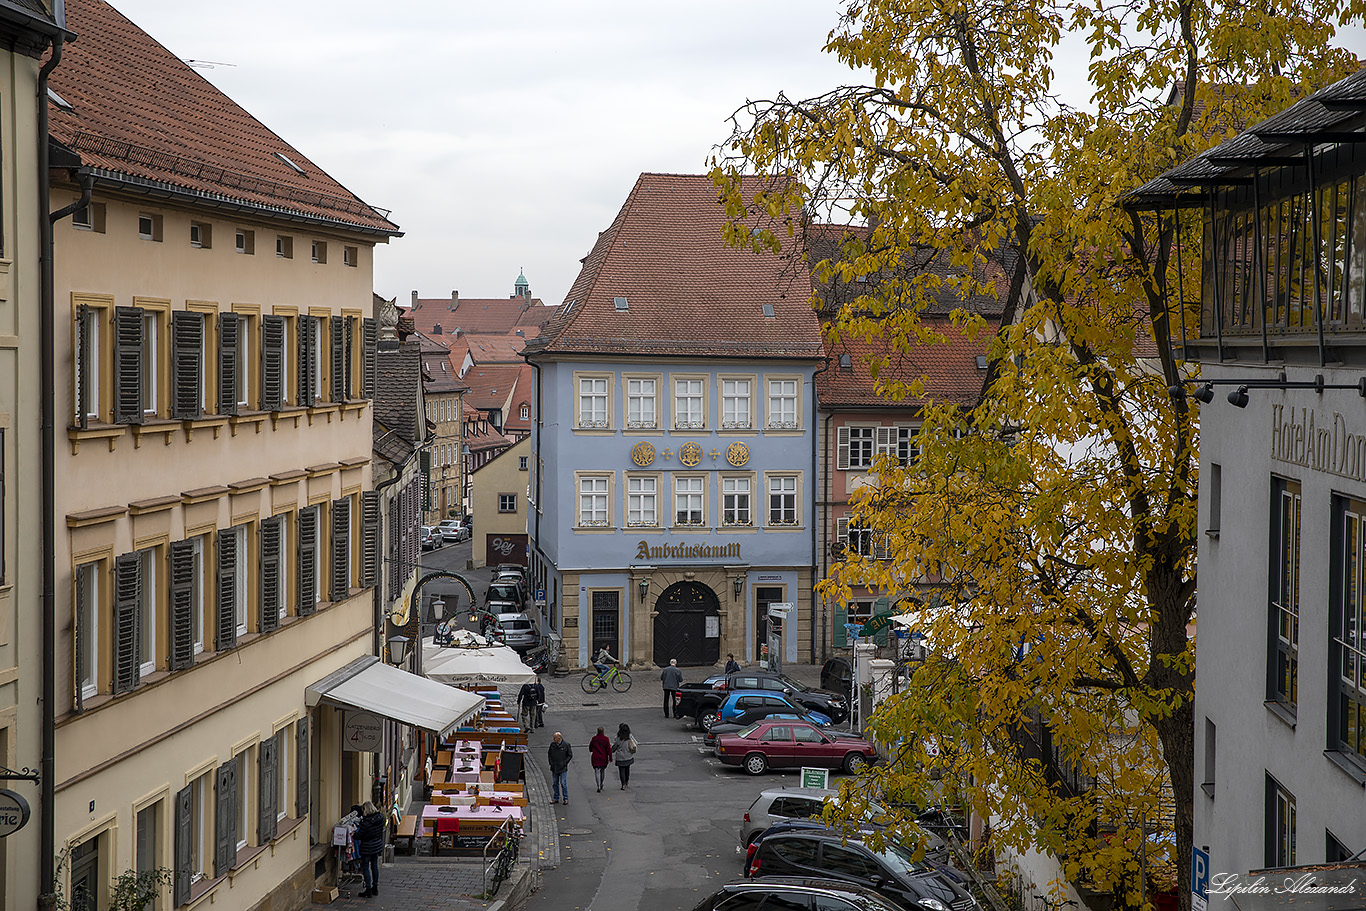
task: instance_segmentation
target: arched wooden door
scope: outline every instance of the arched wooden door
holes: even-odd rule
[[[679,582],[668,587],[657,600],[655,607],[657,614],[654,623],[654,662],[660,666],[666,666],[672,658],[681,666],[700,666],[714,664],[719,658],[720,636],[707,637],[707,617],[716,617],[719,625],[719,602],[713,591],[706,586],[695,582]]]

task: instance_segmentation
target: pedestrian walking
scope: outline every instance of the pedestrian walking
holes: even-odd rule
[[[737,673],[740,669],[740,667],[733,654],[728,654],[728,659],[723,672],[728,675],[732,673]]]
[[[532,685],[536,702],[535,722],[537,728],[544,728],[544,723],[543,718],[546,700],[546,694],[544,686],[538,674],[535,681]]]
[[[529,733],[532,729],[536,720],[537,704],[536,690],[533,683],[529,682],[522,685],[518,693],[518,704],[523,732]]]
[[[603,726],[598,726],[596,735],[591,739],[589,744],[591,764],[593,768],[597,792],[601,792],[603,788],[606,768],[612,761],[613,750],[611,741],[607,738]]]
[[[671,659],[669,665],[662,671],[661,676],[663,691],[663,705],[664,717],[680,717],[677,708],[678,704],[676,696],[677,688],[683,684],[683,675],[677,666],[677,659]]]
[[[552,777],[552,804],[560,802],[562,797],[564,804],[568,804],[567,774],[569,765],[573,757],[572,746],[563,739],[561,732],[557,731],[553,734],[552,741],[548,749],[548,759]]]
[[[627,724],[623,722],[619,727],[616,740],[612,746],[613,758],[618,771],[622,790],[626,789],[629,783],[631,765],[633,764],[638,745]]]
[[[364,805],[354,805],[352,809],[360,814],[361,818],[355,834],[355,846],[360,860],[364,887],[360,897],[371,897],[378,894],[379,858],[383,851],[385,819],[372,802],[367,801]]]

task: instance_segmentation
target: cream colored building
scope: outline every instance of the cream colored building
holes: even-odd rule
[[[465,470],[464,399],[469,387],[459,379],[450,360],[451,351],[441,341],[419,335],[421,340],[423,379],[426,417],[432,432],[427,453],[427,495],[424,505],[424,524],[435,525],[444,519],[461,515],[467,510],[463,495],[465,487]]]
[[[42,239],[40,230],[39,151],[46,142],[40,131],[38,106],[41,56],[61,30],[50,14],[39,12],[48,4],[34,5],[27,12],[10,5],[0,6],[0,61],[0,97],[10,100],[0,110],[0,221],[0,766],[20,773],[41,770],[42,722],[40,711],[43,646],[41,616],[42,570],[41,427],[41,313],[43,309],[39,262]],[[34,908],[41,889],[41,791],[37,780],[0,780],[0,787],[13,791],[31,807],[31,817],[24,828],[0,838],[0,908]]]
[[[306,905],[335,823],[371,793],[371,753],[346,749],[340,684],[391,668],[374,667],[379,526],[370,467],[376,336],[372,311],[372,248],[399,232],[384,214],[366,205],[99,0],[68,0],[68,26],[82,36],[53,77],[52,134],[80,158],[94,181],[90,201],[56,229],[58,439],[56,513],[65,527],[57,539],[56,849],[68,851],[65,884],[73,908],[105,908],[110,881],[124,870],[173,869],[160,907],[291,908]],[[79,187],[59,182],[52,190],[54,206],[78,201]]]
[[[478,521],[474,531],[472,554],[476,566],[516,563],[527,565],[527,517],[530,447],[529,436],[504,449],[481,466],[474,474],[472,502]]]

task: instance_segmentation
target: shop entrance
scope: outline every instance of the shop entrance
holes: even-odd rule
[[[596,655],[601,648],[607,648],[609,653],[615,657],[621,658],[619,627],[620,611],[620,591],[594,591],[591,593],[592,625],[591,655]]]
[[[720,655],[719,614],[719,601],[710,588],[695,582],[679,582],[668,587],[656,602],[655,610],[653,659],[657,666],[667,666],[671,659],[676,659],[680,666],[699,666],[715,664]]]
[[[783,602],[784,598],[784,590],[780,587],[758,587],[755,591],[755,609],[753,626],[755,637],[753,658],[757,661],[761,658],[763,646],[768,643],[769,635],[769,626],[768,609],[771,604]]]

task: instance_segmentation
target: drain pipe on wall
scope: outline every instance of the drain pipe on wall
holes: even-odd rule
[[[811,413],[813,417],[812,454],[812,473],[819,491],[824,487],[820,468],[820,451],[821,447],[819,415],[819,402],[817,392],[816,376],[825,372],[829,366],[829,358],[825,356],[820,367],[813,371],[811,383]],[[811,561],[812,601],[811,638],[811,651],[812,663],[817,663],[817,593],[816,593],[819,545],[824,527],[824,516],[823,511],[820,524],[813,522]],[[824,630],[822,625],[820,640],[824,641]]]
[[[54,223],[88,201],[93,180],[88,173],[81,176],[81,201],[50,215],[48,84],[49,75],[61,63],[64,34],[61,30],[53,37],[51,55],[39,70],[37,82],[37,110],[40,297],[40,411],[42,542],[42,569],[41,612],[43,644],[41,694],[40,823],[38,906],[43,911],[56,909],[58,897],[55,840],[55,755],[56,673],[55,539],[56,535],[55,498],[55,280],[53,264]],[[55,0],[53,11],[58,25],[64,26],[64,9],[61,0]]]

